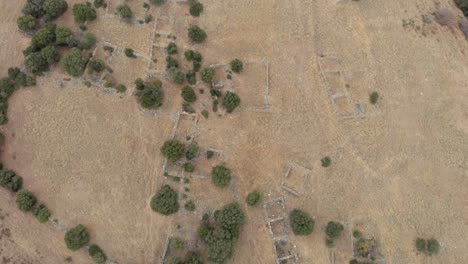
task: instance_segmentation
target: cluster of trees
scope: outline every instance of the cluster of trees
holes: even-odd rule
[[[230,184],[231,178],[231,170],[223,165],[218,165],[214,167],[213,167],[211,172],[212,180],[213,184],[218,187],[222,187],[221,188],[225,187]]]
[[[185,59],[192,62],[192,71],[194,72],[198,72],[201,68],[201,64],[203,59],[201,54],[200,52],[191,50],[188,50],[184,52]],[[195,83],[190,83],[193,84]]]
[[[216,211],[214,214],[214,221],[210,221],[208,214],[204,216],[198,231],[199,236],[206,246],[208,259],[214,263],[225,263],[233,254],[235,244],[239,238],[241,228],[245,222],[245,216],[239,205],[236,203],[232,203],[225,206],[220,210]]]
[[[331,221],[327,224],[325,232],[327,236],[327,238],[326,243],[328,247],[333,247],[334,245],[334,240],[339,237],[340,237],[344,229],[344,227],[341,223],[333,221]]]
[[[0,125],[6,123],[7,119],[8,102],[8,98],[12,95],[14,91],[21,87],[33,86],[37,83],[34,77],[26,74],[16,67],[8,68],[8,76],[6,77],[0,78]]]
[[[440,246],[439,242],[435,239],[433,238],[429,239],[417,238],[415,242],[415,244],[417,251],[424,253],[428,255],[434,255],[438,254],[439,250],[440,250]]]
[[[170,215],[175,213],[179,210],[178,195],[169,185],[164,185],[152,198],[150,204],[151,209],[154,211],[164,215]]]
[[[90,2],[86,2],[84,3],[79,3],[74,5],[73,8],[73,12],[74,18],[76,23],[83,25],[87,22],[90,22],[96,19],[97,15],[96,11],[93,7]]]
[[[35,30],[39,26],[41,18],[45,18],[46,22],[52,20],[62,15],[68,8],[68,3],[64,0],[28,0],[23,7],[22,11],[24,15],[18,18],[17,22],[19,29],[26,32],[30,32]]]
[[[309,214],[303,211],[298,209],[295,209],[290,212],[289,217],[290,225],[294,234],[297,235],[308,235],[312,233],[314,228],[315,221],[311,218]]]
[[[137,89],[136,95],[141,106],[145,108],[155,108],[161,106],[163,102],[164,96],[162,89],[162,82],[158,80],[144,82],[140,77],[135,81],[136,91]]]

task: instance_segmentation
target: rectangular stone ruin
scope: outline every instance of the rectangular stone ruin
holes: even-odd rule
[[[277,219],[281,217],[286,217],[286,213],[285,202],[283,197],[279,197],[264,204],[264,207],[266,215],[267,221],[269,221]]]
[[[156,28],[156,33],[160,34],[158,35],[166,36],[171,35],[174,28],[174,20],[167,16],[158,16],[155,18]]]
[[[297,263],[297,259],[296,246],[288,240],[284,240],[283,239],[279,240],[274,241],[274,248],[276,253],[277,259],[277,263]]]
[[[273,238],[275,239],[285,237],[288,235],[287,220],[283,217],[279,217],[281,218],[274,219],[269,221],[268,224],[271,233]]]
[[[222,163],[226,161],[227,159],[223,152],[219,150],[209,148],[207,149],[201,149],[200,148],[198,157],[194,160],[195,162],[195,170],[192,175],[196,177],[199,177],[204,178],[209,176],[213,167]],[[214,153],[213,158],[212,156],[209,160],[207,157],[207,151],[213,151]]]
[[[260,112],[269,112],[271,105],[270,89],[269,84],[269,63],[265,58],[263,61],[251,62],[244,62],[244,68],[241,74],[232,74],[234,82],[233,90],[242,98],[242,108],[247,111]]]
[[[184,143],[189,144],[192,142],[196,134],[196,129],[199,118],[199,115],[195,113],[191,113],[181,112],[178,119],[176,126],[175,132],[173,136],[174,138]]]
[[[283,179],[283,183],[281,185],[282,189],[288,193],[294,196],[299,196],[307,192],[310,187],[311,170],[305,167],[292,162],[287,165],[287,168]]]
[[[345,82],[340,71],[337,72],[327,72],[323,73],[323,76],[326,83],[328,87],[330,96],[344,96],[348,93],[345,86]]]

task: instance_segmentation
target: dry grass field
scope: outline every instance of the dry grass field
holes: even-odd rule
[[[248,63],[244,73],[234,76],[235,90],[241,95],[242,103],[233,113],[220,116],[210,111],[209,119],[201,118],[190,130],[195,141],[203,148],[220,149],[233,173],[231,187],[221,190],[212,185],[210,177],[187,176],[191,183],[175,182],[163,176],[163,158],[159,148],[172,134],[175,121],[182,102],[178,86],[164,80],[165,106],[153,113],[143,113],[133,95],[133,80],[147,76],[151,58],[154,24],[129,25],[111,14],[120,1],[112,0],[107,11],[99,10],[97,19],[87,27],[103,42],[109,42],[117,48],[111,64],[116,79],[129,87],[126,94],[106,93],[97,87],[87,87],[78,79],[64,80],[67,76],[57,67],[38,79],[38,86],[16,91],[9,101],[8,122],[0,128],[7,140],[1,151],[1,161],[24,178],[24,185],[48,206],[61,225],[69,227],[82,223],[90,231],[91,243],[98,243],[111,258],[121,264],[160,263],[167,236],[185,237],[193,246],[197,226],[204,212],[217,209],[234,200],[239,202],[248,217],[230,263],[249,264],[277,263],[263,208],[248,208],[244,201],[247,194],[255,189],[262,193],[264,202],[284,196],[286,212],[296,207],[308,212],[316,219],[314,232],[310,236],[300,237],[287,232],[302,264],[318,264],[337,263],[348,263],[352,256],[352,231],[359,228],[366,237],[374,237],[387,264],[424,263],[465,263],[468,257],[468,44],[461,31],[422,21],[423,16],[445,7],[461,15],[451,0],[359,0],[292,0],[288,1],[270,0],[202,0],[205,10],[199,18],[190,17],[187,5],[170,0],[161,8],[152,7],[149,12],[162,23],[160,31],[177,36],[176,42],[180,49],[192,46],[185,31],[189,24],[197,24],[208,33],[207,42],[193,46],[204,55],[203,65],[225,64],[237,57]],[[40,224],[30,215],[16,210],[14,196],[0,189],[0,263],[65,263],[65,258],[71,256],[74,263],[92,263],[85,250],[73,252],[66,249],[62,235],[50,224]],[[0,1],[0,75],[5,75],[8,67],[21,65],[30,38],[17,31],[16,20],[25,1]],[[149,202],[153,194],[166,182],[182,193],[195,202],[197,209],[192,213],[182,209],[174,216],[161,216],[150,209]],[[437,238],[441,245],[440,254],[431,257],[417,253],[413,243],[416,237]],[[333,249],[326,248],[324,228],[331,219],[345,224],[344,234]],[[145,13],[142,0],[127,0],[140,20]],[[70,8],[57,22],[77,29]],[[122,52],[125,47],[133,48],[141,57],[128,59]],[[381,100],[375,105],[369,104],[369,94],[374,91],[381,93]],[[256,111],[264,106],[267,85],[268,78],[270,104],[266,112]],[[323,169],[319,160],[330,155],[333,165]],[[298,197],[283,190],[283,184],[297,191]],[[404,27],[402,20],[414,20],[415,27]],[[290,177],[285,177],[289,164],[294,164]]]

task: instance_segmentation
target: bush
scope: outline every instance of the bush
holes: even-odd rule
[[[105,7],[106,4],[105,4],[104,0],[94,0],[93,4],[96,9],[103,7]]]
[[[49,19],[54,19],[62,15],[68,9],[68,5],[66,1],[64,0],[45,0],[44,4],[44,8]]]
[[[130,48],[125,48],[124,50],[124,54],[128,57],[132,58],[136,57],[134,53],[134,50]]]
[[[46,0],[27,0],[26,4],[24,5],[22,10],[23,14],[28,15],[30,15],[36,18],[39,18],[43,16],[46,12],[44,6],[44,1]]]
[[[321,163],[322,167],[329,167],[331,164],[331,158],[327,156],[321,159]]]
[[[355,246],[360,257],[367,257],[372,249],[373,248],[375,247],[376,243],[374,239],[365,239],[361,238],[360,241],[359,239],[355,245]]]
[[[192,160],[193,159],[197,156],[199,149],[198,145],[194,143],[192,143],[188,148],[185,154],[185,156],[188,160]]]
[[[147,83],[143,84],[143,88],[140,90],[137,85],[138,92],[137,93],[138,99],[142,107],[147,108],[152,108],[161,106],[163,102],[164,96],[163,92],[161,89],[161,84],[156,82],[154,83]]]
[[[468,17],[468,1],[466,0],[455,0],[456,5],[463,11],[465,17]]]
[[[222,165],[218,165],[218,166],[213,167],[211,172],[212,180],[213,184],[218,187],[225,187],[230,184],[231,176],[231,171],[226,167]]]
[[[229,113],[233,112],[237,106],[238,107],[240,104],[241,100],[239,96],[233,92],[227,92],[225,96],[222,99],[222,104],[223,106],[226,110]]]
[[[362,237],[362,235],[360,231],[356,230],[354,230],[353,233],[353,237],[358,239]]]
[[[177,84],[183,84],[183,83],[185,80],[185,76],[184,72],[181,71],[176,69],[177,68],[171,68],[169,72],[170,77],[171,81],[172,81]]]
[[[145,15],[144,19],[145,23],[149,23],[149,22],[153,21],[154,18],[153,17],[151,14],[146,14],[148,15]]]
[[[194,51],[192,50],[187,50],[184,52],[184,56],[187,61],[192,61],[194,55]]]
[[[201,71],[201,77],[202,81],[206,83],[211,84],[213,80],[215,71],[214,70],[213,68],[209,67],[205,68]]]
[[[291,211],[289,215],[290,225],[295,235],[308,235],[312,233],[313,231],[314,226],[315,222],[307,213],[303,211],[298,209],[295,209]]]
[[[193,71],[188,71],[186,74],[186,78],[189,84],[194,85],[196,84],[196,73]]]
[[[133,15],[132,11],[128,5],[126,4],[120,4],[122,5],[118,5],[116,9],[117,12],[121,18],[126,19],[131,18]]]
[[[34,52],[34,53],[29,54],[24,62],[24,65],[28,71],[35,74],[39,74],[48,70],[49,68],[49,64],[48,64],[46,59],[38,52]]]
[[[167,140],[160,149],[162,153],[169,161],[174,162],[175,162],[182,158],[184,154],[184,145],[179,141],[174,139],[172,140]]]
[[[415,242],[416,247],[417,251],[421,252],[425,252],[426,250],[426,240],[421,238],[417,238]]]
[[[80,24],[84,23],[87,21],[93,21],[97,16],[96,10],[91,6],[91,3],[87,2],[85,3],[75,4],[73,7],[73,13],[75,21],[76,22]]]
[[[190,6],[189,10],[191,15],[195,17],[201,16],[200,15],[203,11],[203,4],[202,4],[197,0],[189,0],[189,6]]]
[[[235,59],[230,62],[230,64],[231,70],[237,73],[240,73],[243,69],[243,63],[242,61],[238,59]]]
[[[254,191],[254,192],[249,193],[246,198],[246,203],[250,206],[255,206],[259,203],[261,199],[261,195],[258,191]]]
[[[22,211],[25,212],[31,211],[33,207],[37,201],[36,197],[33,194],[26,190],[22,190],[17,193],[16,200],[17,207]]]
[[[191,173],[193,172],[195,168],[193,164],[189,163],[185,163],[183,166],[185,172]]]
[[[177,212],[179,208],[179,205],[177,199],[178,196],[176,192],[168,185],[164,185],[153,197],[151,200],[150,205],[153,211],[155,211],[164,215],[168,215],[173,214]]]
[[[170,42],[166,48],[166,52],[170,55],[177,54],[178,52],[177,46],[174,42]]]
[[[21,177],[16,175],[13,171],[9,170],[0,170],[0,186],[9,190],[13,192],[16,192],[21,189],[22,185],[22,179]]]
[[[172,250],[183,249],[185,247],[185,243],[182,239],[175,237],[174,237],[170,239],[169,244],[169,248]]]
[[[340,236],[344,229],[344,227],[341,223],[332,221],[329,221],[326,228],[326,233],[329,238],[334,239]]]
[[[190,103],[195,102],[197,98],[194,90],[189,86],[184,86],[182,89],[181,94],[182,98],[187,102]]]
[[[26,32],[31,31],[35,29],[38,23],[36,18],[30,15],[25,15],[27,16],[22,16],[17,19],[17,24],[19,29]]]
[[[196,43],[200,43],[204,42],[207,37],[207,35],[205,31],[199,27],[195,25],[191,25],[188,30],[188,35],[191,40]]]
[[[38,220],[40,223],[44,223],[48,221],[51,214],[50,213],[48,209],[44,206],[42,206],[38,211],[36,216]]]
[[[167,0],[150,0],[150,3],[154,5],[159,6],[163,5],[166,1]]]
[[[178,68],[179,67],[179,63],[178,63],[177,59],[176,59],[171,56],[167,56],[166,59],[166,69]]]
[[[55,25],[49,25],[39,30],[33,37],[31,41],[31,46],[33,50],[34,51],[38,51],[43,48],[50,45],[55,43],[56,40],[55,31],[56,28]]]
[[[76,77],[80,76],[83,72],[86,63],[82,56],[82,52],[77,48],[73,48],[70,52],[63,56],[63,57],[60,62],[60,63],[62,67],[66,72],[72,76]]]
[[[89,49],[96,45],[97,39],[95,35],[91,33],[84,33],[82,38],[78,45],[79,48],[83,50]]]
[[[214,155],[214,151],[208,150],[206,153],[207,159],[211,159]]]
[[[380,96],[378,92],[375,91],[371,93],[369,99],[371,103],[372,104],[376,104],[378,101]]]
[[[440,245],[439,242],[435,239],[430,239],[428,240],[427,241],[427,252],[431,255],[439,254],[438,253],[440,249]]]
[[[65,27],[58,26],[55,31],[56,40],[56,44],[59,45],[66,45],[71,46],[75,44],[76,40],[74,39],[73,32],[69,29]]]
[[[75,251],[79,249],[85,245],[89,242],[89,235],[84,226],[80,224],[66,232],[64,239],[65,242],[68,249]]]
[[[185,262],[184,260],[183,264],[204,264],[203,259],[200,255],[195,252],[191,251],[189,251],[185,257]]]
[[[9,78],[9,77],[5,77],[0,79],[0,97],[3,98],[8,98],[15,90],[16,89],[15,84],[12,79]]]
[[[184,208],[188,211],[192,212],[195,211],[196,207],[193,201],[191,200],[190,200],[186,202],[184,206]]]
[[[102,72],[106,67],[106,65],[104,61],[100,59],[93,59],[89,61],[88,65],[90,69],[94,72]]]
[[[124,93],[127,89],[125,85],[121,84],[120,84],[116,86],[116,89],[118,93]]]
[[[91,257],[95,263],[100,264],[105,263],[107,259],[107,256],[99,246],[95,244],[94,244],[89,247],[88,252]]]

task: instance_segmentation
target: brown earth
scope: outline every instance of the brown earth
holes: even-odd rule
[[[92,243],[97,243],[114,259],[121,263],[159,263],[166,237],[186,232],[192,235],[203,210],[213,210],[232,200],[239,200],[247,215],[247,221],[231,263],[275,263],[272,238],[268,234],[263,210],[245,207],[244,198],[252,189],[262,191],[265,201],[284,195],[287,209],[301,208],[316,218],[315,233],[306,237],[290,237],[297,247],[300,263],[329,263],[329,250],[325,245],[324,227],[330,219],[345,223],[345,235],[338,240],[334,251],[337,263],[347,263],[352,256],[351,233],[354,228],[361,229],[366,236],[376,238],[387,263],[462,263],[467,259],[468,201],[466,197],[468,164],[468,85],[467,42],[461,32],[423,21],[421,15],[429,15],[438,8],[447,8],[460,15],[450,0],[386,1],[268,0],[246,1],[227,1],[205,0],[205,13],[197,20],[187,15],[187,6],[171,3],[159,10],[152,8],[153,15],[168,17],[179,47],[190,47],[185,32],[188,24],[195,23],[207,30],[207,44],[194,45],[204,55],[204,64],[227,63],[234,58],[256,63],[269,60],[271,108],[269,113],[254,112],[264,91],[261,78],[254,80],[248,74],[235,76],[242,85],[238,92],[247,97],[233,114],[220,117],[211,112],[208,119],[201,118],[196,129],[196,140],[201,147],[221,150],[227,158],[227,164],[233,171],[235,187],[221,191],[212,186],[209,179],[192,178],[186,195],[198,205],[195,214],[182,211],[173,217],[163,217],[151,211],[148,205],[150,198],[161,185],[168,182],[162,175],[163,159],[158,148],[171,136],[175,112],[182,103],[174,86],[165,83],[167,108],[154,117],[143,115],[131,94],[133,87],[124,95],[102,93],[99,88],[85,87],[78,79],[60,85],[63,76],[57,70],[40,78],[37,87],[17,91],[9,101],[9,123],[2,128],[7,143],[2,149],[2,162],[24,178],[25,186],[50,208],[54,216],[66,227],[83,224],[91,231]],[[84,251],[73,253],[66,250],[61,233],[16,210],[13,196],[0,189],[2,214],[10,215],[0,220],[0,229],[9,229],[10,237],[0,240],[0,257],[11,258],[18,263],[63,263],[65,256],[72,256],[75,263],[92,263]],[[119,53],[128,45],[144,56],[134,61],[119,55],[113,67],[120,82],[128,84],[139,77],[128,73],[143,71],[142,62],[150,54],[152,25],[130,26],[100,12],[100,17],[89,26],[90,31],[120,47]],[[16,30],[16,20],[24,1],[2,1],[0,5],[2,40],[0,73],[5,74],[8,67],[22,64],[21,52],[28,44],[28,38]],[[346,93],[342,107],[333,103],[319,69],[319,61],[337,57],[342,62],[331,66],[343,71],[344,79],[337,80],[348,86],[332,87]],[[310,169],[299,197],[284,194],[280,187],[290,161]],[[415,237],[437,238],[442,249],[437,256],[427,257],[415,251],[414,242]],[[342,120],[339,116],[345,108],[353,109],[356,101],[366,110],[366,117]],[[367,102],[372,90],[381,93],[381,101],[374,106]],[[320,159],[327,154],[334,161],[328,169],[320,167]],[[69,10],[58,22],[68,25],[72,24]],[[413,26],[403,26],[403,20],[412,20]]]

